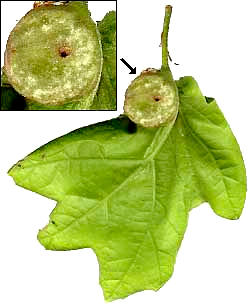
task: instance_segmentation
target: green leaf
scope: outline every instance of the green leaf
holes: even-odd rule
[[[179,80],[177,84],[181,101],[181,107],[179,113],[179,120],[177,120],[178,129],[184,136],[179,139],[179,143],[184,140],[188,158],[190,162],[190,174],[197,180],[196,184],[202,194],[203,200],[208,202],[216,214],[229,219],[237,219],[241,214],[245,200],[246,186],[246,176],[244,164],[240,150],[236,140],[228,124],[214,99],[202,97],[199,87],[192,77],[185,77]]]
[[[145,128],[137,126],[124,116],[77,130],[43,146],[16,164],[9,172],[17,184],[59,202],[51,213],[49,223],[38,235],[38,240],[49,250],[68,250],[89,247],[95,251],[100,265],[100,281],[106,301],[111,301],[145,289],[158,290],[170,277],[173,271],[177,253],[187,226],[189,210],[207,200],[217,215],[232,219],[239,218],[244,204],[246,189],[245,169],[239,147],[226,121],[214,100],[207,103],[194,79],[186,76],[177,82],[180,98],[180,109],[178,117],[171,131],[168,127],[152,128]]]
[[[90,109],[97,110],[116,110],[116,11],[111,11],[105,15],[104,19],[98,24],[98,28],[101,35],[102,46],[103,50],[103,66],[101,78],[98,90],[93,103]]]
[[[24,110],[26,106],[25,98],[15,91],[9,83],[9,82],[3,66],[2,70],[1,81],[1,92],[0,109],[1,111],[18,110]]]
[[[15,91],[12,87],[6,85],[2,85],[4,86],[1,86],[1,93],[0,110],[2,111],[11,110],[15,111],[16,110],[24,110],[26,106],[25,99]]]

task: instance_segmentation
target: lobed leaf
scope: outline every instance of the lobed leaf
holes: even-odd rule
[[[74,131],[43,146],[16,164],[9,172],[18,185],[57,201],[57,205],[50,215],[50,220],[47,226],[39,232],[38,239],[47,250],[68,250],[89,247],[95,251],[100,265],[100,281],[106,301],[111,301],[145,289],[158,290],[170,277],[173,272],[176,256],[187,226],[189,210],[202,203],[208,201],[212,208],[218,215],[234,220],[240,216],[244,204],[246,189],[245,169],[239,147],[223,115],[214,100],[206,100],[194,79],[186,76],[177,82],[180,98],[180,109],[178,117],[172,129],[166,127],[156,128],[143,128],[134,124],[125,116],[93,125]]]

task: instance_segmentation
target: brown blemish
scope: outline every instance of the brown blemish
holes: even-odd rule
[[[161,97],[159,96],[155,96],[153,97],[154,101],[159,102],[161,99]]]
[[[58,51],[59,51],[59,53],[60,57],[65,58],[70,55],[72,51],[71,48],[64,46],[62,47],[60,47]]]
[[[41,6],[48,6],[53,5],[55,1],[35,1],[33,7],[33,8],[37,8]]]
[[[42,159],[45,159],[46,155],[44,152],[41,156]]]
[[[148,68],[144,70],[140,73],[143,74],[154,74],[159,71],[154,68]]]
[[[24,169],[23,165],[20,163],[18,163],[17,166],[19,169]]]
[[[35,1],[33,7],[33,8],[37,8],[43,6],[61,5],[64,5],[70,1]]]
[[[166,5],[165,9],[168,10],[172,10],[172,6],[170,5]]]

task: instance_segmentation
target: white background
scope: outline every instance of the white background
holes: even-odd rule
[[[173,4],[173,10],[169,39],[170,53],[173,59],[179,66],[172,65],[172,71],[176,79],[185,75],[191,75],[195,77],[205,95],[216,97],[218,103],[230,125],[240,145],[248,172],[250,171],[249,110],[249,88],[250,70],[249,57],[250,1],[214,0],[167,0],[142,1],[138,0],[118,0],[118,112],[0,112],[0,212],[0,304],[4,306],[24,305],[29,306],[52,306],[108,305],[103,301],[102,290],[98,284],[99,268],[95,254],[89,249],[66,252],[45,251],[36,239],[37,231],[48,222],[49,214],[56,203],[17,186],[6,173],[13,164],[41,145],[76,128],[116,116],[122,112],[124,92],[134,76],[128,74],[128,70],[119,60],[122,56],[133,66],[137,66],[138,73],[148,67],[160,68],[161,62],[160,36],[163,22],[165,4]],[[175,306],[186,305],[199,306],[224,305],[250,306],[250,208],[248,199],[241,217],[238,221],[225,220],[215,215],[206,203],[193,210],[190,215],[188,228],[178,255],[173,276],[158,292],[148,291],[137,293],[123,300],[113,301],[112,305],[124,305],[128,306],[143,305]],[[20,1],[18,4],[10,1],[1,1],[2,9],[2,26],[1,59],[3,54],[7,38],[11,29],[16,23],[32,6],[32,2]],[[96,17],[96,7],[90,0],[90,8],[94,19],[102,18],[105,12]]]

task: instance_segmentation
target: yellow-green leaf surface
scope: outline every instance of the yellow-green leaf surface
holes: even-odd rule
[[[38,238],[47,250],[68,250],[89,247],[95,251],[100,265],[100,281],[106,301],[111,301],[145,289],[158,290],[170,277],[173,271],[177,253],[187,226],[189,211],[194,207],[207,201],[218,215],[231,219],[239,218],[244,204],[246,188],[245,170],[239,147],[228,125],[214,100],[203,97],[195,80],[190,77],[184,77],[177,82],[180,98],[180,108],[178,117],[171,131],[168,127],[152,128],[145,128],[137,126],[124,116],[108,121],[82,128],[55,140],[40,148],[16,164],[9,172],[18,185],[57,201],[57,205],[50,215],[50,220],[47,226],[39,232]]]
[[[103,56],[103,65],[101,78],[97,92],[92,105],[91,104],[91,109],[96,110],[116,110],[116,12],[112,11],[107,13],[101,22],[98,23],[98,29],[101,35],[102,46]]]

